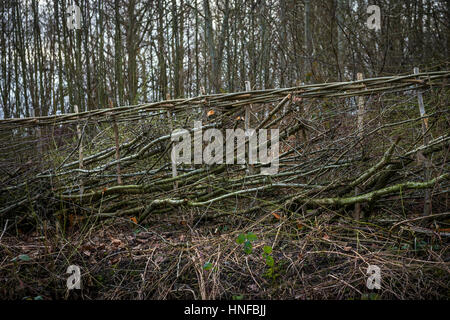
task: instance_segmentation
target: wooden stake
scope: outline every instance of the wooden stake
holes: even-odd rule
[[[35,133],[36,131],[37,145],[36,143],[37,149],[37,151],[40,156],[43,152],[43,148],[42,143],[43,143],[42,138],[42,134],[41,129],[39,125],[38,126],[37,124]],[[34,107],[31,112],[33,118],[35,118],[36,117]]]
[[[203,103],[202,116],[202,121],[203,125],[205,125],[207,121],[207,111],[208,113],[206,102],[206,98],[205,98]],[[202,96],[206,95],[206,92],[204,86],[200,87],[200,93]]]
[[[205,98],[203,102],[203,106],[202,123],[203,126],[207,125],[208,121],[208,114],[207,116],[208,110],[207,99]],[[211,184],[210,176],[208,174],[208,181],[207,192],[210,193],[213,191]],[[206,92],[204,87],[203,86],[200,88],[200,92],[202,96],[206,95]],[[210,166],[209,165],[205,165],[208,172],[210,170]],[[201,141],[202,149],[202,155],[203,153],[203,137]]]
[[[428,118],[426,117],[426,113],[424,104],[423,99],[422,93],[418,88],[417,94],[419,109],[421,117],[425,117],[422,120],[422,124],[423,142],[424,146],[428,145],[429,137],[427,133],[428,127]],[[424,202],[424,206],[423,215],[431,215],[431,196],[430,189],[425,189]],[[429,181],[431,177],[431,164],[429,159],[425,158],[424,161],[424,176],[425,182]],[[414,74],[419,74],[419,68],[415,66],[414,70]]]
[[[365,105],[364,97],[359,95],[358,100],[358,138],[362,140],[363,133]],[[363,76],[362,72],[357,74],[357,79],[358,81],[363,80]],[[362,153],[364,156],[364,148],[361,148]],[[361,140],[361,146],[363,145]]]
[[[245,119],[244,117],[245,123],[245,131],[247,134],[247,130],[250,129],[251,123],[251,116],[252,104],[250,104],[245,107]],[[251,91],[251,86],[250,81],[245,81],[245,90],[247,91]],[[254,166],[251,164],[248,165],[249,173],[251,175],[255,174],[254,173]],[[250,149],[250,142],[248,145]],[[247,140],[249,140],[250,137],[249,136]],[[256,135],[256,130],[255,133]]]
[[[169,124],[169,129],[172,134],[173,128],[173,120],[171,112],[168,109],[167,113],[167,117]],[[177,177],[177,166],[176,162],[172,161],[172,176],[173,178]],[[174,190],[177,190],[178,188],[178,181],[175,181],[174,184]],[[169,93],[167,93],[166,98],[167,101],[172,99]]]
[[[362,142],[363,135],[364,121],[365,104],[364,97],[360,96],[358,98],[358,108],[357,117],[358,115],[357,130],[358,130],[357,135],[360,142],[361,157],[364,157],[364,146]],[[361,206],[360,202],[355,204],[354,213],[354,219],[358,221],[360,220],[361,216]],[[355,196],[359,195],[361,192],[360,186],[356,186],[355,189]],[[363,80],[363,74],[358,72],[357,76],[357,80]]]
[[[120,159],[119,138],[118,127],[113,114],[112,116],[112,124],[115,137],[115,144],[116,148],[115,157],[117,161],[121,160]],[[118,161],[117,165],[117,182],[120,186],[122,183],[121,174],[120,163]],[[113,103],[111,99],[109,99],[109,106],[112,110],[113,106]]]
[[[82,135],[80,123],[78,122],[76,126],[77,135],[79,142],[79,169],[83,169],[84,165],[83,164],[83,150]],[[83,180],[81,177],[79,182],[80,184],[80,198],[81,198],[84,192],[84,187]],[[74,105],[74,109],[75,113],[79,113],[78,105]]]

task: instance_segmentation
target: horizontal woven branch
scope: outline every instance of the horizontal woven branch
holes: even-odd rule
[[[441,84],[445,86],[450,85],[445,81],[439,83],[435,80],[443,80],[449,78],[450,70],[424,73],[363,79],[357,81],[339,82],[305,85],[295,87],[278,89],[248,91],[244,92],[205,95],[189,98],[183,98],[142,104],[117,107],[113,109],[106,108],[77,113],[37,117],[0,119],[0,130],[8,130],[19,125],[26,127],[54,125],[66,123],[73,123],[81,120],[86,121],[109,122],[113,116],[116,121],[125,121],[139,118],[140,113],[144,112],[170,110],[176,112],[191,108],[202,106],[216,107],[226,109],[243,107],[250,104],[279,102],[289,94],[305,99],[335,97],[346,97],[368,95],[389,92],[402,91],[427,87]]]

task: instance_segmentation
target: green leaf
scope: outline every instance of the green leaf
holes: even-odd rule
[[[264,274],[265,277],[272,278],[273,274],[273,270],[272,269],[268,269]]]
[[[380,296],[376,293],[370,293],[369,298],[369,300],[380,300]]]
[[[265,246],[264,245],[263,250],[266,254],[271,254],[272,250],[272,247],[270,246]]]
[[[22,261],[30,261],[31,259],[28,255],[24,254],[20,255],[19,256],[14,258],[13,260],[12,258],[12,261],[16,261],[18,259]]]
[[[242,295],[233,295],[232,299],[235,300],[243,300],[244,296]]]
[[[247,238],[249,241],[253,241],[257,240],[257,236],[253,233],[251,233],[251,232],[247,234]]]
[[[244,243],[245,239],[245,235],[243,234],[239,234],[239,235],[236,240],[237,243],[240,244]]]
[[[268,255],[266,257],[266,263],[269,267],[273,267],[274,265],[274,260],[272,256]]]
[[[250,241],[248,239],[246,242],[245,240],[244,247],[244,252],[247,254],[251,254],[252,252],[252,245]]]
[[[402,250],[408,250],[410,246],[409,244],[403,244],[401,247]]]
[[[209,270],[212,269],[212,265],[213,266],[211,262],[206,262],[203,267],[205,270]]]
[[[39,295],[39,296],[34,297],[34,300],[43,300],[43,297]]]

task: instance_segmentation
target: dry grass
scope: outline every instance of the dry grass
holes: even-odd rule
[[[0,295],[2,299],[32,299],[39,296],[45,299],[284,299],[364,299],[368,298],[391,299],[448,299],[450,295],[450,279],[448,238],[442,237],[436,232],[428,233],[409,231],[419,227],[432,231],[432,222],[442,224],[448,223],[448,214],[417,220],[410,214],[407,220],[389,211],[389,221],[383,222],[381,210],[375,219],[357,222],[336,212],[325,210],[304,219],[301,215],[281,216],[279,220],[269,213],[243,217],[231,216],[204,221],[198,219],[200,213],[175,211],[171,214],[153,217],[145,226],[139,226],[125,218],[95,223],[78,223],[67,228],[64,235],[49,222],[45,222],[35,231],[28,233],[18,230],[5,233],[0,241]],[[67,267],[73,264],[80,266],[82,274],[82,290],[66,290]],[[373,263],[381,268],[382,289],[373,291],[366,288],[367,267]],[[238,234],[252,232],[257,236],[252,254],[245,254],[242,245],[235,242]],[[261,255],[264,245],[272,246],[275,265],[274,277],[265,276],[268,267]],[[212,269],[204,268],[207,262],[211,263]]]

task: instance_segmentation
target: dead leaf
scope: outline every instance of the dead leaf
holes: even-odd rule
[[[277,219],[280,219],[282,217],[280,215],[275,212],[270,213]]]
[[[120,257],[118,256],[113,257],[110,261],[110,264],[113,265],[118,263],[119,261],[120,263]]]
[[[299,103],[302,102],[302,97],[298,97],[294,96],[293,98],[293,102],[295,103]]]
[[[251,284],[247,286],[249,287],[247,288],[251,291],[256,292],[260,291],[258,289],[258,286],[255,284]]]
[[[69,214],[69,223],[71,226],[74,225],[75,218],[74,214]]]
[[[214,115],[215,114],[214,110],[209,110],[207,113],[207,115],[208,117]]]
[[[111,242],[113,245],[118,247],[119,246],[123,243],[122,242],[120,239],[112,239]]]
[[[136,224],[137,224],[137,220],[136,217],[131,217],[130,220]]]
[[[330,238],[326,233],[323,237],[323,239],[329,241]]]

